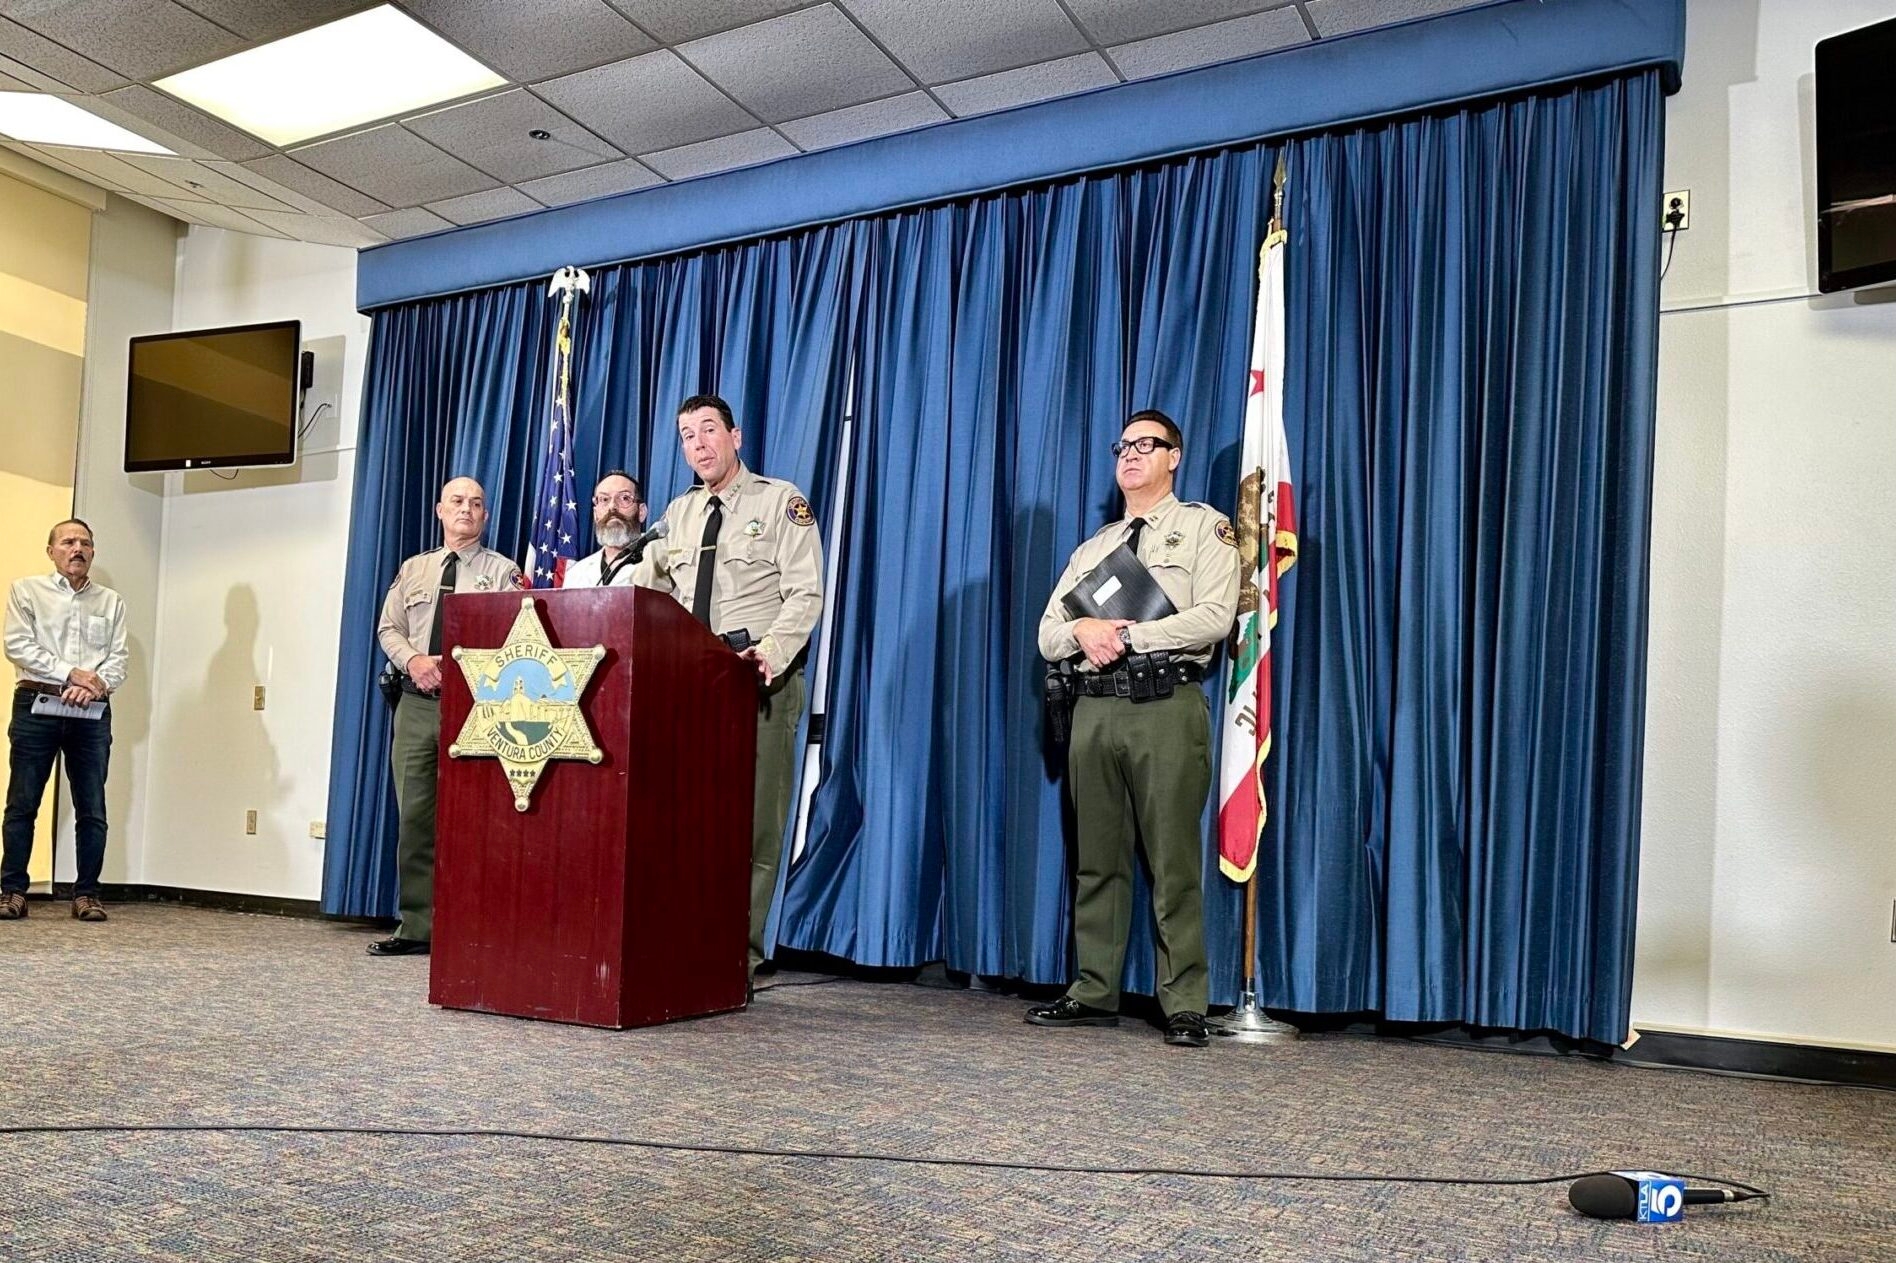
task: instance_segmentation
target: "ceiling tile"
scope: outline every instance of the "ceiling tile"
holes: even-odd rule
[[[1076,19],[1100,45],[1119,44],[1208,24],[1273,8],[1289,7],[1288,0],[1168,0],[1164,3],[1154,3],[1150,0],[1065,0]]]
[[[387,237],[354,219],[335,216],[306,215],[259,210],[245,210],[245,214],[296,240],[312,243],[360,248],[385,242]]]
[[[950,117],[923,92],[912,93],[783,123],[779,128],[793,143],[807,150],[819,149],[909,129],[944,120]]]
[[[534,81],[618,60],[654,49],[658,44],[602,0],[436,0],[405,0],[404,5],[413,15],[488,66],[517,81]]]
[[[391,239],[422,235],[455,227],[452,223],[426,210],[417,207],[384,214],[364,217],[361,221],[375,231]]]
[[[492,188],[499,182],[399,126],[391,124],[292,150],[292,156],[298,161],[394,207],[412,206]]]
[[[240,212],[211,203],[182,201],[143,196],[132,199],[188,222],[266,237],[287,238],[288,234],[267,226]]]
[[[183,189],[182,197],[214,201],[233,208],[290,211],[291,207],[210,164],[178,158],[130,154],[122,156],[122,161]]]
[[[912,89],[915,85],[909,75],[894,64],[861,30],[830,3],[680,45],[678,53],[765,122],[777,122],[827,111]]]
[[[527,91],[519,89],[404,120],[403,125],[447,152],[509,184],[558,173],[624,156],[615,148]],[[528,134],[536,129],[548,132],[548,139],[535,139]]]
[[[804,7],[810,0],[609,0],[614,6],[660,40],[674,44]]]
[[[274,155],[240,164],[247,170],[332,210],[350,216],[364,216],[389,209],[386,204],[283,155]]]
[[[671,180],[675,180],[749,165],[793,154],[798,151],[770,128],[752,131],[643,156],[642,161]]]
[[[117,189],[149,196],[205,200],[212,200],[187,189],[175,182],[133,165],[119,156],[92,149],[49,146],[33,146],[36,150],[58,160],[65,167],[105,180]]]
[[[232,161],[242,161],[262,156],[272,151],[264,143],[152,88],[138,83],[95,98],[95,103],[106,116],[113,118],[112,111],[138,119],[160,130],[155,140],[169,134],[190,146]]]
[[[1280,9],[1118,46],[1110,50],[1113,60],[1129,78],[1135,79],[1237,58],[1306,41],[1310,38],[1299,13],[1294,9]]]
[[[535,211],[543,208],[528,196],[511,187],[503,187],[498,189],[431,203],[425,208],[457,224],[471,224]]]
[[[1015,106],[1112,84],[1119,81],[1106,61],[1097,53],[1089,53],[939,86],[935,95],[959,117]]]
[[[375,6],[383,0],[186,0],[189,7],[206,18],[253,41],[264,42],[284,37]]]
[[[123,76],[11,20],[0,18],[0,55],[51,79],[62,88],[86,92],[104,92],[123,85],[126,81]],[[41,88],[50,89],[52,85],[42,83]],[[28,80],[32,82],[32,75],[20,75]]]
[[[0,72],[0,90],[9,91],[29,91],[40,90],[42,85],[21,80]]]
[[[106,176],[73,166],[61,160],[54,152],[35,148],[24,143],[8,141],[6,147],[67,175],[95,186],[112,191],[125,192],[123,188]]]
[[[1430,16],[1468,7],[1489,0],[1310,0],[1305,6],[1320,35],[1325,37],[1421,17]]]
[[[32,4],[15,4],[10,11],[17,21],[67,48],[85,48],[87,57],[133,80],[149,80],[234,53],[245,46],[245,41],[172,0],[41,0]],[[103,91],[117,83],[87,91]],[[48,73],[60,74],[49,65]]]
[[[894,57],[928,84],[938,83],[1003,70],[1080,52],[1089,45],[1056,0],[943,0],[921,5],[909,0],[844,0],[845,4]]]
[[[176,135],[140,116],[122,108],[108,94],[82,97],[68,97],[72,102],[101,117],[162,146],[176,156],[187,158],[212,158],[220,155],[212,151]]]
[[[641,163],[629,159],[522,183],[519,187],[539,202],[547,206],[563,205],[647,187],[662,182],[662,178]]]
[[[539,84],[534,91],[586,127],[628,152],[636,153],[672,147],[742,131],[755,126],[758,121],[670,51],[662,50]]]

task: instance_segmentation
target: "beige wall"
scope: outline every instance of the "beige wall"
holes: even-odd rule
[[[0,560],[0,585],[48,569],[44,537],[48,528],[71,512],[85,345],[91,208],[0,173],[0,384]],[[52,794],[43,801],[30,873],[36,883],[51,876]],[[8,756],[5,735],[0,730],[0,763]]]

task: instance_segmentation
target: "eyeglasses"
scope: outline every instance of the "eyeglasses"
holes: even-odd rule
[[[636,505],[641,503],[639,496],[631,492],[623,492],[615,494],[596,494],[592,501],[594,507],[603,507],[617,503],[623,505]]]
[[[1135,451],[1143,455],[1151,455],[1155,449],[1177,450],[1179,446],[1165,439],[1154,436],[1142,436],[1134,439],[1114,441],[1110,449],[1116,459],[1121,457],[1128,451]]]

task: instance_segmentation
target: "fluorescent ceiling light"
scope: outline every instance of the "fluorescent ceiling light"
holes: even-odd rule
[[[18,141],[49,145],[165,155],[173,155],[172,151],[59,97],[36,92],[0,92],[0,134]]]
[[[504,85],[508,81],[396,9],[384,5],[156,81],[155,86],[272,144],[284,146]]]

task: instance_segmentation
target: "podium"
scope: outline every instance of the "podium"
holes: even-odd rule
[[[548,760],[521,811],[505,768],[496,757],[449,757],[476,702],[461,664],[444,655],[436,828],[435,905],[429,1000],[445,1007],[613,1028],[641,1026],[744,1007],[746,990],[750,853],[757,703],[756,672],[667,595],[635,587],[458,594],[445,600],[443,645],[483,650],[502,648],[528,600],[554,649],[605,647],[578,699],[599,759]]]

